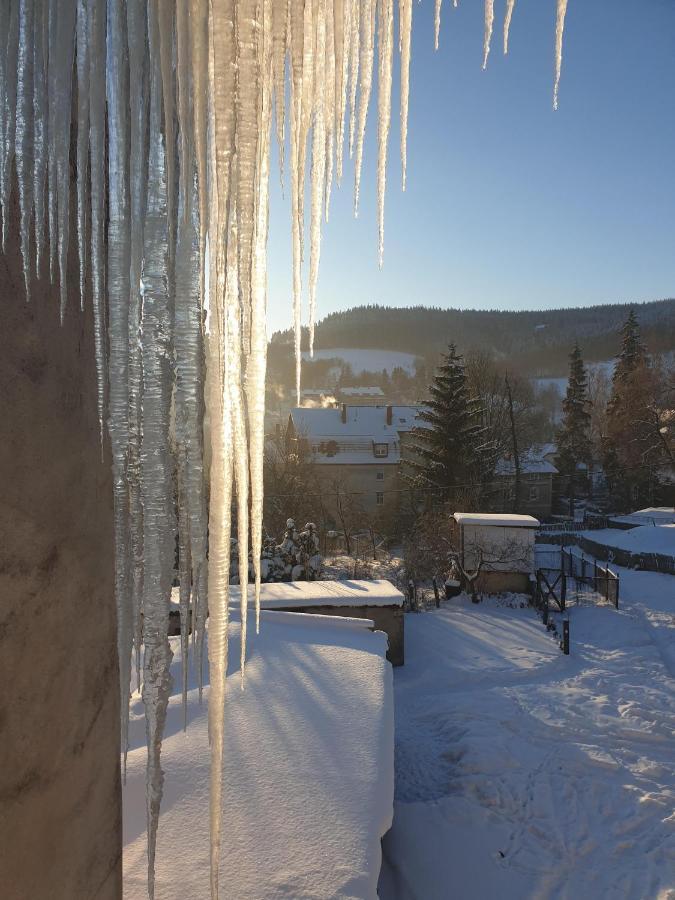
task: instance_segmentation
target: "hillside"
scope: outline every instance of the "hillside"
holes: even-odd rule
[[[406,352],[432,360],[452,340],[464,352],[473,349],[488,351],[498,358],[508,358],[523,371],[531,374],[556,376],[566,374],[569,349],[578,339],[587,362],[608,360],[615,356],[619,348],[618,332],[631,307],[636,310],[642,329],[643,339],[652,353],[675,351],[675,298],[639,304],[619,304],[540,311],[518,311],[441,309],[421,306],[401,308],[371,305],[330,314],[317,324],[315,346],[319,351],[331,348],[366,348]],[[279,332],[272,336],[272,355],[291,340],[290,332]]]

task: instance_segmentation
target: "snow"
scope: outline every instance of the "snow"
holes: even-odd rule
[[[461,525],[497,526],[506,527],[516,527],[535,528],[539,526],[539,521],[535,518],[528,515],[480,513],[473,513],[455,512],[453,518]]]
[[[222,814],[224,825],[219,879],[229,895],[240,900],[316,900],[332,898],[375,898],[381,856],[380,839],[391,823],[393,791],[393,718],[391,665],[385,661],[386,637],[370,630],[366,620],[263,611],[261,635],[249,636],[246,689],[239,689],[239,622],[230,622],[232,652],[228,681],[224,743]],[[191,678],[188,699],[189,728],[184,734],[179,689],[171,695],[162,756],[166,782],[157,846],[156,900],[202,900],[209,895],[209,834],[207,810],[209,799],[209,756],[206,707],[199,705],[196,680]],[[132,700],[127,782],[124,791],[124,896],[130,900],[146,898],[145,787],[145,726],[142,706],[136,694]],[[174,685],[180,684],[180,640],[172,639]]]
[[[383,579],[370,581],[361,580],[281,582],[262,584],[260,598],[262,609],[285,608],[298,605],[336,607],[363,606],[403,606],[404,596],[389,581]],[[230,590],[230,604],[239,603],[239,588],[233,585]]]
[[[406,667],[395,672],[396,736],[396,797],[393,829],[384,840],[384,863],[380,886],[380,900],[444,900],[451,894],[466,900],[523,900],[527,898],[673,898],[675,889],[675,773],[672,763],[672,737],[675,725],[675,577],[621,569],[621,610],[606,605],[570,607],[571,656],[563,656],[533,610],[487,602],[475,606],[463,595],[435,611],[408,617],[406,624]]]
[[[603,545],[636,553],[651,553],[675,556],[675,524],[668,524],[664,525],[644,525],[625,531],[614,529],[593,530],[584,533],[584,537]]]
[[[633,525],[637,526],[647,524],[671,524],[675,523],[675,509],[672,507],[650,507],[622,516],[613,516],[612,520],[620,523]]]
[[[407,374],[412,375],[415,371],[416,356],[410,353],[395,351],[376,349],[344,348],[326,348],[314,350],[313,360],[338,360],[349,365],[354,373],[358,375],[365,371],[380,372],[385,369],[390,375],[394,368],[402,368]],[[302,355],[303,359],[309,359],[309,353],[305,351]]]
[[[342,422],[343,410],[339,408],[295,407],[290,414],[296,433],[307,439],[314,452],[314,462],[321,464],[397,464],[400,460],[400,450],[399,435],[410,431],[417,423],[416,418],[420,408],[408,406],[350,406],[345,407],[347,422]],[[373,444],[388,444],[388,456],[378,458],[374,456]],[[321,444],[327,444],[333,440],[337,445],[337,453],[330,455],[320,449]],[[391,409],[392,425],[387,424],[387,409]]]

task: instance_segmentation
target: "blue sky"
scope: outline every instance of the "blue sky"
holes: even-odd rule
[[[407,189],[401,193],[398,115],[398,72],[396,68],[387,184],[384,268],[378,269],[375,191],[376,142],[374,133],[376,85],[371,102],[358,221],[352,215],[353,167],[348,163],[342,187],[333,193],[330,222],[324,226],[318,296],[319,315],[365,303],[473,308],[529,309],[657,299],[675,294],[675,3],[670,0],[569,0],[559,111],[552,112],[555,0],[516,0],[508,57],[502,55],[501,32],[505,0],[495,0],[495,32],[488,69],[482,72],[483,0],[443,1],[440,50],[433,51],[433,0],[414,2]],[[280,195],[278,173],[273,169],[269,245],[269,332],[290,325],[291,257],[289,197]]]

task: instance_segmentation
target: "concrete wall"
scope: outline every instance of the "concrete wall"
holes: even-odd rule
[[[115,900],[121,896],[121,797],[119,767],[118,686],[114,600],[110,460],[101,460],[97,418],[91,305],[80,313],[75,240],[71,233],[70,304],[63,327],[59,324],[59,292],[44,279],[33,282],[31,304],[26,303],[18,244],[17,203],[10,214],[12,236],[5,256],[0,253],[0,894],[4,900]]]
[[[373,621],[375,630],[386,632],[389,641],[389,645],[386,656],[393,666],[400,666],[404,664],[404,614],[401,606],[312,606],[304,605],[296,607],[286,607],[283,611],[322,615],[332,615],[353,618],[367,618]]]

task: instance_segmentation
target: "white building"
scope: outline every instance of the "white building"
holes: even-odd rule
[[[534,552],[536,531],[540,523],[536,518],[526,515],[471,513],[455,512],[454,516],[455,544],[458,550],[460,562],[464,571],[473,572],[480,568],[480,575],[477,581],[477,589],[490,594],[505,591],[528,592],[535,569]]]
[[[351,406],[343,404],[338,408],[316,408],[296,407],[290,411],[286,439],[291,442],[296,441],[300,449],[308,453],[316,465],[319,477],[328,497],[331,492],[339,490],[355,498],[364,511],[374,513],[392,513],[397,508],[401,486],[400,467],[402,456],[402,442],[416,423],[419,408],[412,406]]]

